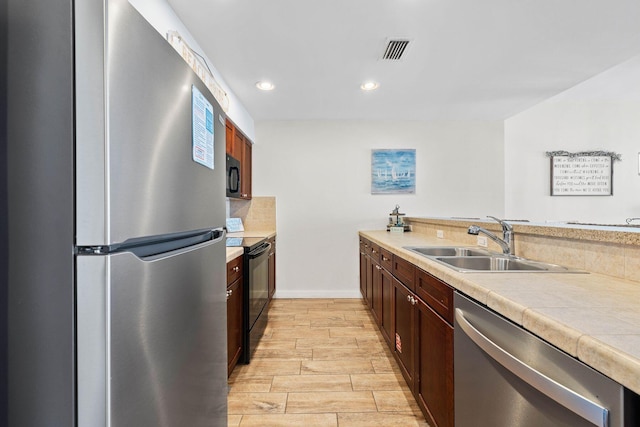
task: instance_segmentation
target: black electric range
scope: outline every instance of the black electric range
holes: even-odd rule
[[[243,353],[239,360],[243,363],[249,363],[258,343],[263,335],[268,319],[268,262],[271,245],[266,238],[254,237],[227,237],[226,247],[244,247],[243,264]]]

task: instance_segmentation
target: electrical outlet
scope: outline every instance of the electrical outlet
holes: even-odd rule
[[[443,239],[444,238],[444,234],[443,230],[437,230],[436,232],[437,238]]]
[[[487,237],[485,236],[477,236],[477,245],[483,247],[487,247],[488,245]]]

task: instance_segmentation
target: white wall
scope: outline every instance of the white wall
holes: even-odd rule
[[[507,217],[529,219],[536,221],[555,220],[622,224],[627,217],[640,217],[640,177],[638,173],[638,154],[640,150],[640,56],[607,71],[533,107],[505,121],[505,211]],[[622,161],[614,163],[613,196],[549,196],[550,170],[549,160],[543,153],[558,150],[573,152],[599,150],[613,151],[622,154]]]
[[[204,53],[202,49],[186,27],[178,17],[166,0],[128,0],[165,39],[168,31],[173,30],[177,31],[189,45],[193,49],[205,58],[208,65],[212,72],[213,76],[229,97],[229,110],[227,113],[228,117],[253,141],[255,141],[255,131],[253,119],[246,110],[240,101],[230,89],[216,69],[213,63]]]
[[[277,297],[358,297],[358,230],[384,229],[390,212],[397,203],[408,216],[502,216],[504,207],[503,156],[503,122],[453,122],[313,121],[256,122],[257,143],[253,149],[253,195],[276,196],[278,245]],[[416,148],[416,195],[370,195],[370,173],[371,151],[375,148]]]

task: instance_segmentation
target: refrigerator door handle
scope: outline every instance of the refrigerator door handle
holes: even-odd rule
[[[206,238],[203,234],[203,241],[194,244],[155,254],[145,255],[139,255],[132,251],[131,252],[143,261],[154,261],[182,254],[190,251],[197,250],[201,248],[222,242],[226,234],[225,229],[222,227],[210,230],[206,234]]]

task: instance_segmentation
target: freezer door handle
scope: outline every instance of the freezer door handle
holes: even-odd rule
[[[225,237],[226,233],[226,229],[224,227],[221,227],[211,230],[213,234],[213,243],[216,243],[223,240]]]
[[[599,427],[608,427],[608,410],[545,375],[514,356],[494,342],[477,329],[469,322],[460,308],[456,308],[455,317],[460,327],[465,334],[489,356],[522,380],[561,405]]]
[[[159,236],[151,236],[143,238],[138,238],[130,239],[122,243],[110,245],[92,246],[88,246],[76,247],[77,255],[107,255],[125,252],[129,252],[141,259],[146,261],[158,259],[195,249],[224,240],[226,231],[222,226],[214,229],[204,229]]]
[[[209,232],[203,234],[199,240],[190,244],[171,250],[155,254],[145,255],[141,256],[132,251],[137,256],[144,261],[154,261],[185,253],[190,251],[195,250],[221,242],[224,238],[226,234],[225,230],[222,228],[217,228],[207,231]]]

